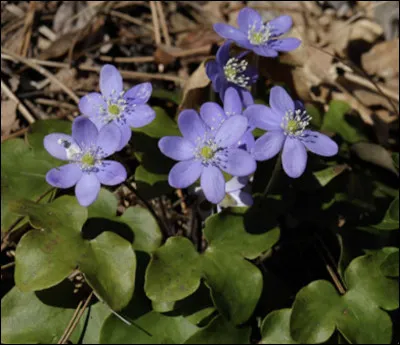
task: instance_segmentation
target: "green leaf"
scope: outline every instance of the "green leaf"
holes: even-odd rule
[[[343,305],[337,320],[337,327],[347,341],[351,344],[390,344],[392,336],[392,323],[389,315],[373,303],[369,303],[368,299],[364,296],[356,291],[348,291],[342,298]]]
[[[89,284],[106,303],[114,310],[119,310],[128,304],[132,297],[135,284],[136,259],[135,254],[129,242],[113,232],[104,232],[95,239],[89,242],[90,245],[84,256],[80,258],[79,266],[81,270],[85,275],[86,279]]]
[[[294,340],[300,343],[309,344],[313,344],[325,342],[330,338],[334,331],[336,326],[336,318],[343,308],[343,304],[335,288],[328,281],[319,280],[311,283],[299,291],[294,302],[291,316],[290,327],[290,333]]]
[[[392,323],[388,314],[381,309],[392,310],[397,309],[399,305],[398,298],[399,289],[397,280],[385,276],[381,269],[383,263],[388,256],[399,250],[395,248],[382,248],[384,249],[354,259],[345,272],[345,279],[349,290],[341,297],[332,285],[325,281],[315,281],[299,291],[294,302],[290,322],[291,335],[295,341],[303,343],[320,343],[329,340],[336,327],[348,342],[362,344],[366,343],[377,344],[389,344],[391,340],[392,328]]]
[[[249,337],[250,339],[251,327],[237,328],[235,327],[224,319],[222,316],[218,316],[207,326],[196,333],[187,340],[184,344],[250,344]]]
[[[248,208],[228,208],[219,213],[208,218],[205,225],[204,234],[211,247],[238,254],[249,259],[253,259],[257,257],[262,253],[270,249],[279,239],[280,231],[278,227],[270,229],[267,227],[261,229],[262,233],[253,233],[257,230],[248,226],[246,230],[245,213]]]
[[[397,195],[397,196],[393,201],[389,207],[382,221],[378,224],[373,226],[375,228],[381,230],[397,230],[399,227],[399,195]]]
[[[324,116],[322,125],[321,130],[326,131],[333,132],[339,134],[345,140],[350,143],[354,143],[365,140],[366,138],[363,134],[359,132],[356,128],[352,126],[346,121],[345,116],[352,108],[345,102],[336,100],[332,100],[329,105],[329,110]]]
[[[398,297],[399,293],[399,284],[397,280],[386,277],[382,271],[381,266],[388,256],[393,253],[398,252],[396,248],[386,247],[371,254],[364,255],[353,260],[345,272],[345,277],[349,290],[353,290],[357,291],[365,298],[369,299],[379,306],[386,310],[393,310],[399,308],[399,301]]]
[[[152,93],[152,98],[158,98],[173,102],[177,105],[179,105],[181,101],[182,98],[180,94],[176,91],[170,91],[163,89],[154,89]]]
[[[193,245],[189,240],[183,237],[170,237],[164,245],[154,252],[150,263],[146,272],[145,289],[147,295],[151,300],[161,302],[173,302],[184,298],[196,291],[200,284],[201,271],[199,265],[199,261],[200,257]]]
[[[157,106],[153,108],[156,114],[156,118],[149,124],[143,127],[139,128],[135,128],[134,131],[135,132],[143,133],[153,138],[161,138],[165,136],[179,136],[181,135],[177,125],[175,121],[169,117],[165,110]]]
[[[71,123],[59,120],[45,120],[34,123],[31,128],[31,132],[28,136],[28,143],[21,139],[12,139],[1,144],[1,155],[3,159],[1,161],[1,226],[2,232],[6,231],[16,220],[18,217],[9,210],[10,203],[19,199],[28,199],[33,201],[38,199],[52,188],[45,180],[46,173],[51,169],[66,163],[50,156],[44,148],[43,143],[44,136],[53,132],[61,132],[70,133]]]
[[[364,142],[360,142],[352,145],[351,150],[361,159],[369,163],[371,163],[391,171],[396,174],[397,172],[392,156],[385,148],[379,145],[372,143]]]
[[[69,306],[65,304],[72,294],[72,288],[69,295],[65,291],[61,291],[56,288],[40,291],[40,293],[28,292],[21,292],[17,287],[13,287],[2,299],[1,304],[1,324],[2,328],[1,337],[1,342],[7,344],[28,344],[32,343],[51,344],[56,344],[62,335],[73,315],[75,310],[74,304]],[[76,343],[84,325],[81,321],[70,338],[75,343]],[[55,305],[49,304],[50,299]],[[81,317],[84,319],[85,315]]]
[[[316,178],[321,186],[324,187],[331,181],[336,177],[338,176],[347,170],[348,170],[349,166],[347,164],[344,164],[340,165],[332,166],[316,172],[313,172],[314,177]]]
[[[88,314],[87,327],[85,328],[85,332],[83,336],[82,343],[85,344],[100,344],[100,335],[101,329],[103,324],[107,318],[111,313],[110,308],[103,303],[99,302],[95,304],[88,307]]]
[[[393,164],[398,174],[399,170],[399,154],[398,152],[394,152],[393,154],[392,152],[392,158]]]
[[[216,248],[209,247],[202,256],[205,282],[211,288],[211,295],[215,305],[222,314],[230,321],[236,325],[243,323],[251,316],[261,295],[263,283],[262,275],[257,267],[239,256]]]
[[[397,248],[397,250],[387,256],[384,260],[380,266],[381,272],[387,277],[391,277],[395,278],[399,277],[399,251]]]
[[[130,207],[126,210],[122,216],[116,216],[117,208],[117,200],[114,194],[102,188],[97,199],[93,204],[88,207],[88,218],[98,218],[107,219],[115,222],[115,226],[122,223],[128,226],[133,235],[133,249],[148,252],[152,252],[160,246],[162,239],[162,235],[157,222],[148,210],[138,206]]]
[[[293,340],[290,333],[290,325],[291,309],[282,309],[273,311],[265,317],[261,325],[261,330],[262,340],[259,342],[262,344],[299,344]]]
[[[48,205],[41,205],[28,201],[15,202],[12,206],[13,210],[20,215],[29,216],[32,225],[37,230],[30,231],[23,236],[17,246],[16,254],[15,283],[23,291],[31,291],[44,289],[59,283],[75,269],[80,258],[86,252],[86,244],[81,236],[80,231],[86,219],[87,211],[77,203],[76,198],[65,196]]]
[[[97,293],[99,297],[103,299],[115,310],[120,309],[128,303],[133,293],[136,262],[134,253],[130,243],[114,233],[106,232],[91,241],[83,239],[81,231],[82,226],[86,220],[87,209],[79,205],[74,197],[64,196],[49,205],[39,205],[29,201],[14,203],[14,211],[20,214],[29,216],[32,225],[39,230],[31,230],[21,238],[16,250],[16,262],[15,277],[16,285],[22,290],[26,291],[39,290],[55,285],[66,277],[78,266],[85,275],[88,282]]]
[[[124,323],[114,315],[110,315],[102,327],[100,344],[183,344],[190,336],[196,332],[198,328],[181,316],[177,317],[170,317],[154,312],[150,312],[137,319],[130,326]]]

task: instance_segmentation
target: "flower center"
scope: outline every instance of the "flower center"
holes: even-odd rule
[[[248,62],[245,60],[238,61],[240,60],[234,57],[230,58],[224,67],[224,72],[225,76],[228,81],[238,85],[238,86],[245,87],[248,85],[250,78],[244,74],[248,66]]]
[[[82,164],[87,167],[91,167],[95,165],[96,160],[94,156],[93,155],[89,153],[85,153],[82,157],[81,160]]]
[[[112,115],[117,116],[120,114],[120,107],[118,105],[114,104],[110,104],[108,107],[108,113]]]
[[[312,117],[304,110],[298,109],[294,111],[294,112],[290,110],[286,112],[286,113],[281,124],[281,126],[284,131],[285,135],[293,137],[300,137],[304,136],[304,131],[308,126]]]
[[[117,94],[114,90],[109,98],[103,97],[106,105],[100,107],[100,118],[102,122],[107,124],[115,120],[121,122],[125,121],[124,111],[127,106],[127,101],[123,98],[124,92]]]
[[[212,159],[215,153],[213,149],[214,148],[212,148],[208,146],[203,146],[200,151],[200,155],[205,159],[208,160]]]
[[[248,38],[251,44],[256,45],[261,45],[265,43],[270,39],[271,35],[271,27],[268,23],[264,25],[263,25],[257,30],[254,24],[250,26],[249,25]]]

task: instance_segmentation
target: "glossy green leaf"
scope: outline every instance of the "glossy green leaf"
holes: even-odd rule
[[[294,302],[290,322],[291,335],[295,341],[303,343],[319,343],[327,341],[331,337],[336,327],[341,333],[345,339],[351,343],[389,344],[392,336],[392,323],[388,314],[382,309],[393,310],[399,307],[398,296],[398,280],[386,277],[381,269],[383,263],[388,256],[396,252],[397,248],[383,248],[383,249],[354,259],[350,264],[345,273],[345,278],[348,290],[343,296],[339,295],[333,285],[326,281],[315,281],[299,291]]]
[[[280,231],[278,227],[274,227],[270,230],[268,227],[256,229],[249,226],[246,228],[245,213],[248,208],[230,208],[210,217],[206,221],[206,225],[204,230],[204,234],[211,247],[234,253],[250,259],[254,259],[277,243],[279,239]]]
[[[393,164],[398,174],[399,170],[399,154],[398,152],[394,152],[393,154],[392,152],[392,158]]]
[[[398,230],[399,228],[399,196],[397,195],[398,196],[394,199],[381,222],[379,224],[372,226],[375,228],[381,230]]]
[[[314,177],[316,178],[321,186],[324,187],[331,181],[336,177],[343,173],[344,172],[349,168],[347,164],[344,164],[340,165],[332,166],[316,172],[313,172]]]
[[[161,138],[165,136],[179,136],[181,135],[177,125],[175,121],[169,117],[165,110],[159,107],[153,107],[156,114],[156,118],[149,124],[143,127],[139,128],[135,128],[134,131],[135,132],[143,133],[153,138]]]
[[[204,275],[206,285],[210,287],[212,296],[214,303],[220,312],[231,322],[237,325],[246,321],[252,314],[261,295],[263,284],[262,274],[256,266],[236,254],[233,254],[220,249],[209,247],[202,256]]]
[[[85,322],[87,322],[87,326],[84,331],[84,334],[82,340],[82,344],[100,344],[100,335],[101,329],[103,324],[107,318],[111,313],[110,308],[103,303],[99,302],[95,304],[88,307],[88,312],[86,316]]]
[[[237,328],[225,320],[222,316],[218,316],[207,326],[196,333],[187,340],[184,344],[248,344],[251,342],[249,340],[251,331],[250,327]]]
[[[261,332],[262,338],[260,342],[262,344],[299,344],[293,340],[290,333],[290,325],[291,309],[282,309],[273,311],[266,316],[261,325]]]
[[[364,135],[358,131],[359,130],[352,126],[346,121],[345,116],[352,108],[346,102],[336,100],[332,100],[329,105],[329,110],[324,116],[322,125],[321,130],[326,131],[333,132],[339,134],[345,140],[350,143],[355,143],[366,139]]]
[[[313,344],[325,342],[330,338],[334,331],[336,326],[336,318],[343,308],[343,304],[337,292],[330,282],[319,280],[311,283],[299,291],[294,302],[291,316],[290,327],[290,333],[294,340],[300,343],[309,344]]]
[[[130,243],[115,233],[109,232],[104,232],[93,240],[89,242],[89,247],[83,257],[81,257],[78,264],[81,270],[85,275],[87,281],[102,299],[114,310],[119,310],[128,304],[133,294],[135,283],[136,257]]]
[[[395,278],[399,277],[399,251],[397,248],[397,250],[391,253],[385,258],[380,266],[381,272],[387,277],[391,277]]]
[[[164,245],[154,252],[146,273],[145,288],[146,294],[151,300],[161,302],[173,302],[184,298],[196,291],[200,284],[201,270],[199,264],[200,257],[193,245],[189,240],[183,237],[170,237]]]
[[[116,310],[120,309],[128,303],[133,293],[136,262],[134,252],[130,243],[118,235],[111,232],[105,232],[91,241],[85,240],[82,236],[81,229],[87,217],[87,209],[79,205],[74,197],[64,196],[49,205],[39,205],[29,201],[15,203],[13,207],[16,213],[29,216],[31,223],[38,230],[32,230],[23,236],[17,247],[15,277],[16,285],[22,290],[26,291],[39,290],[55,285],[69,275],[75,268],[79,268],[86,276],[88,282],[101,298]]]
[[[28,136],[28,142],[22,139],[12,139],[1,144],[1,211],[2,215],[1,220],[1,228],[2,232],[6,231],[16,220],[18,216],[10,212],[9,208],[10,202],[22,199],[37,200],[48,191],[52,188],[45,180],[46,173],[51,169],[65,163],[50,156],[44,148],[43,143],[44,136],[54,131],[70,133],[71,124],[67,121],[52,120],[39,121],[32,125],[30,134]]]
[[[387,247],[373,253],[358,257],[351,262],[345,273],[345,279],[350,291],[358,291],[365,299],[369,299],[379,306],[386,310],[393,310],[399,308],[399,283],[397,280],[386,277],[382,271],[381,266],[385,260],[389,255],[399,251],[395,248]]]
[[[74,313],[76,304],[69,305],[66,299],[70,297],[65,291],[63,293],[56,288],[40,291],[40,293],[28,292],[22,292],[16,286],[2,298],[1,305],[1,324],[2,328],[1,335],[1,342],[7,344],[28,344],[32,343],[51,344],[56,344],[62,335]],[[83,322],[80,322],[70,338],[74,342],[76,343],[82,330]],[[66,306],[63,302],[67,303]]]
[[[31,224],[37,229],[24,234],[16,249],[16,262],[15,277],[16,285],[23,291],[31,291],[44,289],[59,283],[75,269],[80,258],[85,253],[87,244],[82,238],[80,231],[86,219],[87,211],[77,203],[76,198],[65,196],[48,205],[40,205],[27,201],[13,203],[12,209],[18,214],[30,217]]]
[[[169,317],[153,311],[144,315],[139,318],[132,321],[132,325],[128,325],[124,323],[113,314],[105,322],[101,331],[101,344],[179,344],[183,343],[193,334],[197,331],[198,328],[181,316],[175,317]]]
[[[379,145],[373,143],[363,142],[359,142],[352,145],[351,150],[361,159],[365,161],[376,165],[386,169],[395,173],[397,173],[391,154],[383,147]]]
[[[392,336],[392,323],[389,315],[368,299],[357,291],[353,290],[354,291],[348,291],[342,298],[343,305],[339,315],[337,317],[337,327],[339,330],[350,344],[390,344]]]
[[[101,189],[98,199],[93,204],[88,207],[88,218],[92,218],[107,219],[115,222],[115,226],[123,224],[127,225],[131,234],[125,234],[125,227],[120,227],[121,234],[126,238],[133,236],[133,242],[132,246],[135,250],[139,250],[147,252],[152,252],[160,246],[162,239],[162,235],[157,222],[152,215],[147,209],[138,206],[130,207],[126,210],[122,216],[116,216],[117,208],[117,200],[114,194],[105,189]],[[94,226],[99,224],[95,222]],[[103,230],[111,230],[106,228]]]

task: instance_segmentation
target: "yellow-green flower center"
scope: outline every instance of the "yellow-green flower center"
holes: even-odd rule
[[[86,153],[86,155],[85,153],[81,159],[81,161],[84,165],[88,166],[92,166],[94,165],[96,160],[95,159],[90,153]]]
[[[114,104],[110,104],[108,107],[108,111],[110,115],[111,114],[115,116],[118,116],[120,113],[120,107],[118,105]]]
[[[224,70],[225,75],[228,81],[235,79],[237,72],[236,68],[234,68],[231,66],[226,66]]]
[[[263,43],[264,43],[264,36],[262,32],[253,32],[251,36],[251,42],[254,44],[259,45]]]
[[[214,155],[214,151],[211,147],[207,146],[205,146],[201,148],[200,152],[201,156],[207,160],[212,159]]]
[[[292,133],[293,133],[297,132],[300,128],[298,121],[292,119],[287,122],[287,124],[286,128],[287,132]]]

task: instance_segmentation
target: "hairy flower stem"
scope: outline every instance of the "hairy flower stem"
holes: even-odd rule
[[[276,182],[280,172],[282,163],[282,156],[283,155],[279,154],[277,159],[272,173],[269,181],[263,193],[264,198],[266,198],[271,188],[275,183]]]

